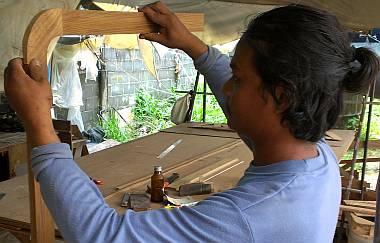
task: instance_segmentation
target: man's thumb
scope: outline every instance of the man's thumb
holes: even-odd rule
[[[44,67],[42,63],[35,59],[33,59],[30,63],[29,65],[30,77],[39,82],[42,82],[47,80],[47,67]]]

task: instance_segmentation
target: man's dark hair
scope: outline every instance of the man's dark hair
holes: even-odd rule
[[[348,32],[338,21],[335,16],[321,10],[301,5],[290,5],[271,10],[260,15],[251,21],[242,37],[242,41],[246,41],[254,50],[253,64],[263,81],[263,90],[270,93],[278,106],[285,103],[285,107],[282,113],[282,122],[287,125],[295,138],[315,142],[321,139],[326,131],[332,128],[336,122],[342,106],[342,95],[344,91],[353,92],[358,92],[369,85],[375,78],[380,66],[378,58],[373,52],[365,48],[352,48]],[[283,92],[280,97],[276,91],[279,86]]]

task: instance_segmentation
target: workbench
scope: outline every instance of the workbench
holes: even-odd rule
[[[198,174],[202,171],[213,171],[214,176],[209,182],[213,183],[215,192],[233,187],[241,177],[253,158],[252,153],[235,132],[217,125],[209,127],[198,127],[203,124],[188,123],[176,126],[142,138],[82,157],[76,160],[81,169],[93,178],[103,180],[104,184],[98,187],[108,204],[122,214],[126,209],[119,206],[124,192],[145,190],[150,181],[154,165],[162,165],[165,177],[174,172],[180,173],[181,177],[202,176]],[[0,228],[8,230],[24,242],[28,242],[30,231],[30,223],[28,181],[27,176],[21,176],[0,183],[0,193],[7,193],[0,201]],[[340,137],[342,141],[329,141],[337,157],[341,158],[354,139],[354,132],[346,130],[333,130]],[[180,144],[162,159],[156,157],[168,147],[179,139],[183,139]],[[226,163],[230,164],[226,171],[224,166],[222,171],[217,169]],[[56,231],[56,237],[60,232]]]
[[[26,134],[23,132],[10,133],[6,132],[0,132],[0,181],[6,180],[11,178],[16,175],[16,168],[18,164],[26,162],[28,158],[27,153]]]
[[[25,132],[13,132],[15,133],[7,132],[0,132],[0,181],[7,180],[16,176],[16,170],[17,166],[21,164],[26,163],[28,159],[27,150],[27,141]],[[72,149],[75,151],[80,149],[79,153],[77,151],[76,155],[81,153],[83,147],[86,143],[88,139],[78,139],[74,138],[71,143]]]

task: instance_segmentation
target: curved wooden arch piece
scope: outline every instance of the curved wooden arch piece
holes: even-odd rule
[[[51,41],[58,36],[69,35],[127,34],[156,32],[156,25],[147,19],[142,12],[115,12],[93,11],[72,11],[60,9],[50,9],[41,12],[32,22],[24,36],[23,50],[24,54],[24,61],[27,65],[34,58],[43,61],[46,59],[46,52]],[[203,31],[204,21],[204,15],[200,13],[178,13],[176,14],[188,29],[193,32]]]
[[[24,64],[29,64],[32,59],[36,59],[46,66],[47,51],[51,41],[56,38],[63,35],[118,34],[126,34],[147,33],[157,31],[156,25],[148,20],[143,13],[135,12],[130,13],[122,12],[86,11],[71,11],[60,9],[50,9],[41,12],[32,20],[24,36],[23,43]],[[31,242],[46,243],[54,242],[54,222],[41,196],[39,185],[35,180],[29,162],[29,181],[31,220]],[[204,21],[204,15],[200,13],[178,13],[176,14],[188,29],[193,32],[203,31]]]

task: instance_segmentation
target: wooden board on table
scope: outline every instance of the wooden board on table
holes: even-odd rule
[[[341,211],[345,211],[357,213],[363,214],[371,216],[375,216],[376,212],[376,210],[372,209],[358,207],[354,206],[340,205],[340,209]]]
[[[216,191],[224,190],[233,187],[241,177],[252,159],[252,153],[244,143],[238,139],[179,134],[165,133],[160,133],[146,137],[102,151],[93,154],[78,160],[79,166],[92,177],[99,179],[104,179],[105,185],[99,186],[100,189],[107,198],[106,201],[111,207],[116,208],[121,214],[125,209],[119,206],[122,197],[125,191],[134,190],[145,190],[148,183],[149,185],[149,179],[136,184],[135,187],[131,186],[115,192],[113,187],[124,182],[131,182],[142,177],[151,175],[153,166],[161,160],[156,159],[157,155],[173,143],[179,139],[184,139],[172,152],[162,159],[163,163],[167,166],[175,165],[189,158],[193,158],[200,157],[216,149],[227,145],[227,148],[215,153],[211,156],[205,156],[202,160],[197,160],[188,166],[184,166],[175,171],[183,177],[188,176],[213,164],[217,167],[222,160],[238,158],[245,162],[209,180],[213,183]],[[6,201],[0,200],[0,224],[5,222],[1,219],[9,218],[7,222],[17,220],[21,222],[30,222],[29,215],[29,206],[27,184],[27,176],[19,177],[0,183],[0,192],[9,192],[12,199]],[[349,146],[354,136],[345,136],[340,133],[340,137],[351,137],[347,140],[342,139],[336,147],[331,147],[336,154],[340,149]],[[236,144],[232,146],[228,146],[231,143]]]
[[[163,130],[161,131],[164,132],[170,133],[185,134],[189,134],[203,136],[212,136],[216,137],[233,138],[240,138],[238,134],[234,131],[230,129],[227,125],[223,124],[212,124],[206,123],[192,122],[190,123],[183,123],[179,125]]]
[[[219,129],[213,129],[214,126],[219,127],[221,124],[196,123],[184,123],[177,126],[172,127],[164,130],[162,132],[182,134],[190,134],[202,136],[210,136],[232,138],[239,138],[239,135],[235,132],[227,128]],[[353,140],[355,135],[355,131],[351,130],[332,129],[327,132],[328,136],[334,138],[331,140],[325,140],[332,148],[339,161],[343,156],[350,146]]]
[[[340,136],[338,137],[342,140],[338,141],[334,141],[330,140],[325,141],[331,146],[332,150],[333,149],[338,161],[341,159],[348,149],[354,139],[355,135],[355,131],[351,130],[349,130],[331,129],[330,131],[336,136]]]
[[[29,201],[29,196],[28,179],[27,175],[23,176],[20,176],[0,183],[0,193],[5,193],[5,195],[0,201],[0,217],[7,218],[24,222],[30,222]]]
[[[346,205],[350,206],[354,206],[358,207],[371,209],[376,210],[376,201],[368,201],[352,200],[345,200],[343,201]]]
[[[243,175],[253,158],[252,153],[246,145],[241,140],[241,142],[215,153],[210,156],[200,160],[197,160],[187,166],[182,167],[174,171],[180,174],[180,178],[194,178],[198,175],[197,171],[201,171],[206,167],[210,169],[219,167],[222,161],[232,160],[237,159],[245,162],[211,179],[209,183],[213,183],[214,190],[217,191],[225,190],[231,188],[236,185],[236,184]],[[146,190],[146,186],[150,183],[149,177],[147,179],[138,183],[132,183],[130,186],[116,192],[106,198],[106,202],[120,213],[124,213],[125,208],[121,207],[120,203],[125,192],[138,191]],[[152,205],[152,208],[160,208],[159,204],[155,205]],[[164,176],[169,176],[172,172],[168,173],[164,173]]]
[[[182,162],[202,156],[207,154],[222,147],[226,147],[226,151],[236,152],[230,145],[240,143],[247,154],[251,154],[248,149],[240,140],[229,138],[206,137],[191,135],[164,133],[160,133],[149,136],[105,150],[81,158],[77,160],[78,164],[87,174],[96,179],[100,179],[104,181],[104,185],[100,185],[99,188],[105,197],[115,192],[115,187],[123,183],[135,181],[145,176],[150,177],[153,172],[153,166],[157,164],[162,165],[164,170],[169,167],[176,166]],[[0,192],[6,193],[6,196],[0,200],[0,217],[7,218],[24,222],[30,222],[28,194],[27,176],[22,176],[0,183]],[[217,153],[213,156],[209,157],[197,161],[196,165],[181,171],[181,173],[188,173],[193,170],[203,168],[209,164],[222,159],[223,155]],[[165,157],[161,160],[156,158],[159,154],[178,139],[182,139],[181,143]]]
[[[208,137],[199,136],[168,133],[161,133],[149,136],[110,148],[81,158],[77,160],[78,164],[87,174],[93,178],[102,180],[105,184],[99,187],[105,197],[115,192],[115,188],[121,184],[136,180],[142,177],[151,176],[154,165],[161,165],[164,171],[184,161],[201,156],[221,147],[235,143],[240,140],[230,138]],[[156,159],[159,154],[179,139],[183,141],[175,147],[171,152],[161,159]]]

